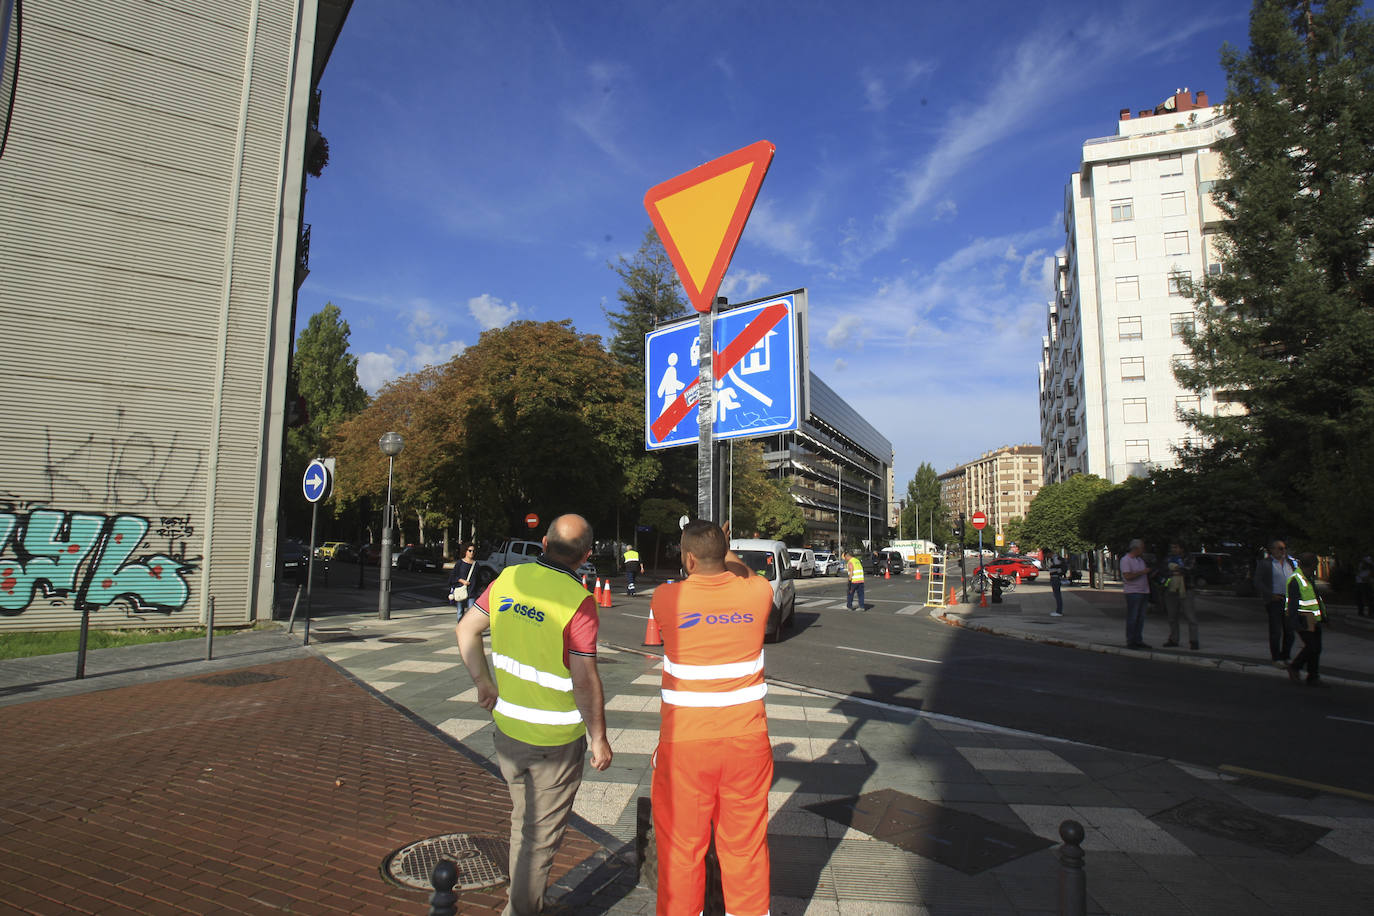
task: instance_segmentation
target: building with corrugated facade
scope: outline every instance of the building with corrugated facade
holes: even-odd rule
[[[2,6],[15,15],[3,42],[13,103],[0,162],[0,313],[10,331],[0,377],[8,404],[0,426],[0,629],[57,629],[75,626],[85,609],[93,626],[197,625],[214,602],[216,623],[242,624],[270,616],[275,585],[277,508],[295,292],[306,268],[302,217],[305,163],[322,148],[315,122],[318,83],[352,0],[179,0],[133,4],[111,0],[47,0]]]

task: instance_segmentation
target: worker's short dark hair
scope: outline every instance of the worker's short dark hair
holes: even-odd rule
[[[1311,552],[1305,552],[1298,557],[1298,561],[1301,568],[1305,570],[1315,570],[1318,565],[1318,558],[1316,554]]]
[[[683,552],[691,554],[700,561],[709,561],[723,562],[729,546],[723,531],[717,523],[707,520],[695,520],[688,523],[682,530],[681,545]]]

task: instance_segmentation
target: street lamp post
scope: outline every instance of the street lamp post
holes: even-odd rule
[[[394,459],[402,451],[404,444],[402,436],[395,432],[387,432],[379,441],[379,448],[388,458],[388,481],[386,502],[384,513],[379,576],[380,584],[379,593],[378,616],[380,620],[390,620],[391,557],[392,549],[392,476]]]

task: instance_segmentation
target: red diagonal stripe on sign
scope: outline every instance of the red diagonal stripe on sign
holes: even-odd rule
[[[786,303],[777,303],[766,308],[745,327],[724,350],[714,354],[712,371],[715,379],[722,378],[770,331],[787,316],[788,310]],[[690,410],[695,401],[689,401],[687,394],[695,391],[696,385],[684,389],[667,409],[651,425],[650,429],[655,441],[661,441],[677,426]]]

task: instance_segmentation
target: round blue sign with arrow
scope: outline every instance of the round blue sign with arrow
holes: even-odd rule
[[[308,501],[315,503],[326,497],[332,488],[332,475],[323,460],[315,459],[308,466],[305,472],[303,482],[303,492]]]

